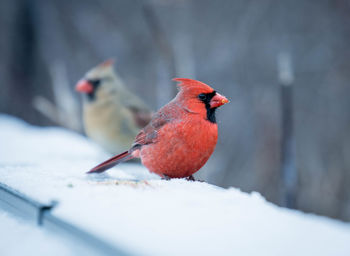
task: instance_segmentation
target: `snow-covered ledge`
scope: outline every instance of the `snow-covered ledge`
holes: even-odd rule
[[[107,156],[84,137],[61,128],[41,128],[29,125],[13,117],[0,114],[0,181],[43,203],[56,200],[60,203],[53,209],[53,214],[79,226],[109,242],[113,243],[134,254],[149,255],[316,255],[350,255],[350,225],[339,221],[278,207],[268,202],[258,193],[246,194],[234,188],[224,189],[204,183],[187,181],[179,179],[166,181],[148,173],[143,167],[135,164],[125,164],[113,169],[106,174],[88,176],[84,172]],[[129,180],[144,180],[138,183]]]

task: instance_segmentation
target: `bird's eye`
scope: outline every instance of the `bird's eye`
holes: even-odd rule
[[[101,80],[99,79],[96,79],[88,81],[95,87],[99,86],[101,82]]]
[[[199,94],[198,97],[199,99],[203,101],[206,100],[206,95],[202,93],[203,94]]]

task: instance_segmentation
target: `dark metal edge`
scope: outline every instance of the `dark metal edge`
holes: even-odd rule
[[[123,250],[116,247],[107,242],[106,242],[92,234],[66,221],[61,218],[57,217],[50,211],[45,211],[43,215],[43,226],[48,229],[56,233],[62,233],[62,234],[77,238],[82,242],[92,248],[99,251],[104,253],[104,255],[112,255],[125,256],[132,255]]]
[[[56,202],[52,202],[51,204],[43,204],[0,182],[0,208],[33,223],[46,229],[54,233],[60,234],[64,236],[68,235],[71,238],[75,239],[83,245],[91,248],[91,253],[99,255],[105,255],[126,256],[133,255],[118,248],[88,232],[60,218],[53,215],[51,211],[56,204]]]

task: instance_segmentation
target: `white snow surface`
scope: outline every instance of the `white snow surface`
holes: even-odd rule
[[[203,182],[192,182],[181,179],[175,179],[168,181],[160,180],[158,176],[150,173],[139,164],[122,164],[104,174],[87,175],[85,172],[109,156],[86,138],[66,129],[54,127],[46,128],[32,126],[16,118],[0,114],[0,181],[35,199],[45,203],[55,199],[58,203],[52,213],[70,222],[133,254],[140,255],[315,255],[350,255],[350,225],[336,220],[282,208],[268,202],[258,193],[245,193],[236,188],[224,189]],[[1,227],[0,236],[4,232]]]
[[[30,224],[22,220],[15,219],[14,217],[5,212],[0,209],[0,255],[5,256],[32,255],[68,256],[78,255],[79,251],[74,248],[76,247],[59,237],[53,235],[44,230]]]

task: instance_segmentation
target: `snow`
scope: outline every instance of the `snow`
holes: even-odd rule
[[[149,255],[349,255],[350,247],[350,225],[345,223],[327,218],[292,210],[281,208],[268,202],[258,193],[246,194],[235,188],[225,189],[201,182],[192,182],[181,179],[166,181],[150,173],[139,164],[123,164],[103,174],[86,175],[86,171],[109,156],[100,149],[96,145],[79,134],[57,127],[43,128],[31,126],[13,117],[0,114],[0,181],[44,203],[55,199],[60,203],[53,209],[53,214],[81,227],[122,249],[136,254]]]
[[[16,219],[12,216],[0,210],[0,225],[1,229],[0,234],[0,252],[2,256],[29,255],[42,255],[63,256],[78,255],[79,250],[74,246],[68,242],[57,236],[52,235],[44,230],[37,227]]]

